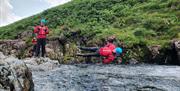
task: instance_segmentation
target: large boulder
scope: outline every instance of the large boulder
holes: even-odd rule
[[[58,41],[48,41],[48,44],[46,46],[46,56],[52,59],[61,60],[62,60],[63,56],[63,52],[62,47],[63,46],[59,45]]]
[[[0,51],[4,53],[3,54],[7,55],[11,55],[20,56],[20,54],[23,54],[21,52],[25,50],[27,46],[25,41],[21,40],[0,40]]]
[[[153,59],[159,54],[161,53],[159,52],[161,48],[161,46],[159,45],[153,45],[155,46],[150,46],[148,47],[150,52],[152,56],[152,60]]]
[[[161,54],[160,56],[161,51],[160,53],[161,47],[160,45],[152,45],[154,46],[149,46],[148,49],[149,51],[148,58],[151,64],[152,63],[160,63],[158,62],[157,61],[161,60]]]
[[[57,60],[59,60],[59,63],[64,63],[69,64],[78,62],[77,61],[77,59],[75,53],[76,55],[77,49],[76,44],[72,42],[68,42],[65,37],[59,36],[61,37],[53,37],[48,39],[46,47],[46,54],[49,58]]]
[[[178,60],[179,66],[180,64],[180,40],[177,40],[173,42],[174,47]]]
[[[0,90],[3,91],[7,91],[5,90],[12,91],[34,91],[34,84],[32,79],[32,75],[31,71],[24,62],[12,56],[7,56],[9,57],[4,56],[1,52],[0,55]]]
[[[52,60],[49,58],[27,58],[23,60],[25,62],[29,69],[31,69],[33,71],[46,71],[51,70],[59,66],[57,65],[59,64],[57,60]]]

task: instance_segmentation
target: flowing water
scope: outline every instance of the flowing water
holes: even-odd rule
[[[35,91],[180,91],[180,66],[173,66],[151,65],[112,65],[114,64],[106,65],[99,64],[95,65],[80,64],[76,65],[60,65],[55,68],[52,69],[47,71],[43,70],[39,70],[33,71],[33,78],[35,86]]]
[[[35,87],[35,91],[180,91],[180,66],[176,66],[154,65],[149,65],[145,64],[135,65],[115,65],[111,64],[107,65],[99,64],[87,64],[65,65],[58,65],[58,61],[54,60],[50,60],[49,58],[42,59],[30,58],[29,58],[21,60],[32,70],[33,79]],[[7,59],[4,55],[0,55],[0,59],[4,59],[2,60],[5,61],[13,63],[14,61],[11,62],[10,60],[15,60],[19,62],[17,58],[11,57],[7,57]],[[7,91],[5,90],[4,90],[0,89],[0,91]]]

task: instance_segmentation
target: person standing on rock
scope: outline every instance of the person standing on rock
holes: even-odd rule
[[[41,19],[40,24],[41,25],[35,26],[34,31],[35,34],[37,34],[37,40],[36,55],[34,56],[39,57],[40,51],[41,49],[41,56],[44,57],[45,55],[45,50],[46,40],[46,36],[49,32],[49,30],[47,26],[44,25],[48,22],[44,19]]]

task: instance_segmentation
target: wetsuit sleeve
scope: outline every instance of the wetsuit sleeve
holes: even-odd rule
[[[47,26],[46,29],[46,34],[49,34],[49,30]]]
[[[104,64],[108,64],[112,62],[115,58],[114,55],[110,55],[104,59],[103,62]]]

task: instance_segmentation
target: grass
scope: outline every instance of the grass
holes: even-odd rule
[[[93,36],[94,39],[88,39],[88,43],[96,43],[102,39],[110,35],[116,35],[118,40],[122,41],[130,48],[134,46],[142,43],[148,46],[156,45],[167,46],[170,40],[180,38],[180,0],[74,0],[66,4],[55,7],[51,9],[46,10],[38,14],[11,24],[4,27],[0,27],[0,39],[15,39],[18,33],[22,33],[22,32],[26,31],[36,25],[39,24],[39,20],[43,17],[48,20],[48,27],[50,28],[51,32],[48,37],[59,36],[62,34],[69,35],[67,34],[73,31],[81,31],[79,35],[89,38],[93,38],[89,36]],[[73,36],[70,40],[74,40]]]

